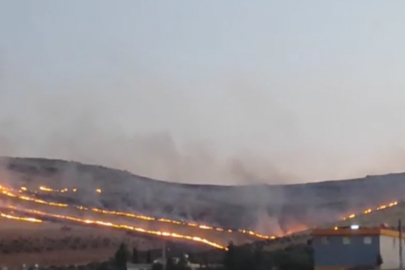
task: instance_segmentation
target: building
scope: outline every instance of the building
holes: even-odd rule
[[[377,228],[361,228],[356,226],[345,228],[317,229],[313,230],[313,239],[312,243],[314,250],[314,261],[316,270],[337,270],[358,267],[367,267],[374,268],[381,262],[380,269],[398,269],[400,266],[400,257],[404,260],[404,253],[400,256],[400,246],[404,246],[404,238],[402,235],[402,243],[400,244],[399,238],[399,232],[391,229]]]

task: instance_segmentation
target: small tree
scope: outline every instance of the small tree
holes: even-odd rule
[[[230,242],[227,248],[228,249],[225,254],[224,261],[224,266],[226,270],[234,270],[236,266],[236,252],[234,244],[231,242]]]
[[[154,263],[152,266],[152,270],[163,270],[163,268],[162,264],[158,263]]]
[[[132,251],[132,263],[137,264],[139,263],[139,254],[137,249],[136,248],[135,246]]]
[[[180,257],[180,259],[178,263],[177,269],[180,270],[186,270],[190,269],[189,264],[188,255],[184,254]]]
[[[262,249],[258,247],[255,247],[253,253],[252,263],[252,267],[257,270],[261,269],[263,264],[263,260]]]
[[[110,264],[110,262],[105,262],[101,263],[98,267],[95,268],[98,270],[109,270],[113,269]],[[74,269],[74,266],[73,267]]]
[[[146,255],[146,263],[151,264],[152,262],[151,254],[150,250],[147,250]]]
[[[127,270],[127,263],[130,257],[130,255],[127,247],[123,242],[118,249],[115,254],[115,263],[117,267],[118,270]]]
[[[377,253],[376,264],[379,268],[383,263],[383,260],[381,254],[379,253],[378,255]]]
[[[207,255],[208,254],[204,253],[202,255],[202,263],[206,268],[209,264],[209,262],[207,256]]]
[[[154,263],[152,266],[152,270],[163,270],[163,265],[159,263]]]
[[[176,268],[176,266],[172,257],[168,257],[166,263],[166,270],[175,270]]]

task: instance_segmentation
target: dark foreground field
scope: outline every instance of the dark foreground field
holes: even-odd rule
[[[123,232],[115,232],[92,228],[73,227],[71,231],[63,231],[60,224],[44,223],[38,224],[20,221],[13,221],[2,218],[0,224],[0,251],[1,265],[12,267],[18,266],[23,263],[30,264],[50,265],[55,264],[85,264],[91,262],[101,262],[106,260],[112,256],[121,242],[126,242],[130,245],[135,245],[145,249],[150,248],[156,248],[159,243],[154,243],[150,241],[145,241],[141,238],[128,238]]]
[[[121,243],[126,243],[130,249],[135,248],[141,253],[141,260],[145,260],[145,252],[150,251],[153,259],[161,256],[162,239],[157,237],[145,237],[141,235],[128,235],[127,233],[109,229],[80,226],[73,226],[69,225],[70,231],[62,230],[62,224],[56,224],[47,222],[41,223],[33,223],[22,221],[16,221],[0,218],[0,266],[17,267],[23,264],[31,265],[38,264],[42,266],[63,265],[83,265],[96,262],[101,263],[111,259]],[[185,251],[196,253],[205,252],[211,250],[206,247],[190,243],[166,240],[165,244],[168,253],[178,255]],[[215,254],[221,254],[221,251],[215,251]]]

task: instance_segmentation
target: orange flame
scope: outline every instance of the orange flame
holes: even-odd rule
[[[85,224],[91,224],[118,229],[124,230],[128,230],[146,234],[168,237],[186,240],[197,242],[208,245],[215,248],[220,249],[226,250],[226,247],[212,241],[195,236],[184,235],[171,232],[163,231],[148,230],[146,229],[123,224],[117,224],[110,222],[106,222],[97,220],[87,219],[82,219],[74,217],[48,213],[43,212],[35,210],[18,208],[14,206],[8,206],[8,208],[28,213],[31,213],[42,216],[71,221],[78,223]],[[37,219],[31,218],[16,218],[18,219],[36,222],[41,222],[42,221]]]
[[[15,216],[2,213],[0,213],[0,216],[4,218],[16,220],[21,221],[25,221],[37,223],[42,223],[42,220],[41,220],[34,218],[19,217]]]
[[[366,215],[371,213],[375,211],[383,210],[384,209],[393,207],[397,205],[398,205],[398,201],[395,201],[390,203],[382,205],[381,205],[375,208],[374,210],[370,208],[363,211],[362,214]],[[342,218],[342,220],[352,219],[356,217],[358,215],[354,214],[351,214],[347,216]]]
[[[76,208],[83,211],[92,211],[98,213],[109,215],[123,216],[133,218],[149,221],[155,221],[187,226],[194,227],[205,230],[214,230],[222,232],[234,233],[234,231],[229,229],[217,228],[208,225],[192,223],[183,222],[164,218],[157,218],[148,216],[116,211],[105,210],[96,208],[90,208],[83,206],[73,206]],[[71,207],[67,204],[60,203],[54,202],[50,202],[35,198],[27,196],[19,195],[15,194],[12,189],[6,188],[0,185],[0,190],[1,194],[14,198],[46,205],[57,207],[62,207],[64,208]],[[373,209],[370,208],[363,211],[362,214],[366,215],[376,211],[396,206],[399,202],[395,201],[390,203],[378,206],[377,208]],[[247,234],[258,238],[265,239],[275,239],[275,236],[271,236],[263,235],[253,231],[241,229],[235,231],[243,234]],[[60,192],[64,193],[69,191],[69,189],[65,188],[61,190],[55,189],[50,188],[45,186],[40,186],[39,189],[43,191],[50,192]],[[356,217],[356,214],[351,214],[343,218],[343,220],[352,219]],[[20,190],[25,192],[28,191],[26,187],[21,187]],[[96,189],[96,193],[102,193],[101,189]],[[77,189],[75,188],[71,190],[76,193]]]
[[[192,227],[195,227],[206,230],[215,230],[223,232],[233,233],[234,231],[230,229],[226,230],[222,228],[215,228],[208,225],[192,223],[182,222],[174,220],[162,218],[157,218],[148,216],[129,213],[117,211],[105,210],[97,208],[90,208],[83,206],[75,206],[75,208],[84,211],[92,211],[98,213],[110,215],[122,216],[126,217],[139,219],[147,221],[156,221]],[[67,204],[54,202],[50,202],[35,198],[27,196],[19,195],[14,194],[12,189],[7,188],[0,186],[0,192],[4,195],[11,197],[16,198],[23,200],[37,203],[57,207],[66,208],[70,206]],[[275,236],[269,236],[265,235],[252,231],[240,229],[237,232],[250,235],[262,239],[274,239]],[[39,186],[40,190],[51,192],[55,190],[44,186]]]

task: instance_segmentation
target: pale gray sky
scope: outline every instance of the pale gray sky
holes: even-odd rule
[[[77,1],[28,1],[0,0],[0,155],[37,156],[83,161],[127,169],[135,173],[172,181],[224,184],[261,182],[272,183],[285,183],[345,178],[377,173],[405,171],[405,50],[405,1],[324,1],[301,0],[289,1],[213,1],[110,1],[99,0]]]

